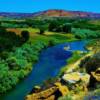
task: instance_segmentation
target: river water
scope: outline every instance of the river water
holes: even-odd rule
[[[13,89],[11,91],[7,92],[7,94],[0,96],[0,100],[24,100],[24,98],[32,89],[35,85],[39,85],[43,83],[43,81],[47,80],[47,79],[55,77],[59,72],[61,68],[62,67],[67,64],[66,60],[72,56],[72,51],[79,50],[82,51],[86,50],[84,48],[84,47],[86,43],[85,41],[76,41],[78,42],[73,42],[61,44],[51,47],[48,48],[42,51],[40,55],[39,61],[35,65],[32,71],[29,75],[28,77],[27,77],[22,81]],[[63,48],[66,47],[69,46],[71,51],[68,51]]]

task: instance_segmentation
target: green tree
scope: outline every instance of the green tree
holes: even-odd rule
[[[43,35],[45,31],[45,27],[39,27],[40,32],[38,33],[42,35],[42,33]]]
[[[22,41],[25,42],[29,40],[29,32],[27,31],[22,31],[21,34]]]
[[[71,33],[71,24],[70,23],[68,24],[64,24],[63,27],[63,32],[70,33]]]

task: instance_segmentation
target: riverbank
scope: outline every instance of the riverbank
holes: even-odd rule
[[[31,69],[24,77],[22,71],[21,72],[22,77],[20,81],[17,85],[14,85],[14,87],[9,93],[4,95],[5,96],[0,97],[1,99],[2,100],[3,100],[2,98],[6,98],[5,100],[8,98],[12,100],[11,98],[15,97],[16,97],[16,100],[18,100],[20,96],[22,98],[26,96],[26,94],[30,92],[33,86],[39,84],[48,79],[53,77],[57,76],[59,71],[61,67],[66,65],[66,60],[65,62],[67,55],[69,59],[70,51],[68,52],[63,48],[67,46],[72,42],[71,48],[75,49],[75,50],[77,49],[75,45],[79,45],[79,50],[81,49],[83,50],[84,45],[83,45],[84,43],[80,41],[76,41],[78,40],[74,38],[67,38],[67,34],[59,34],[59,33],[55,35],[55,33],[52,34],[54,35],[42,35],[35,33],[32,35],[27,43],[29,44],[27,45],[25,45],[24,49],[19,48],[18,53],[19,57],[18,59],[22,58],[23,60],[23,57],[21,57],[25,51],[26,49],[27,53],[25,54],[26,59],[31,63],[31,65],[33,64],[34,66],[27,66],[27,68],[30,67]],[[57,48],[53,50],[50,49],[49,53],[50,57],[51,57],[51,52],[54,57],[54,58],[50,58],[50,62],[48,62],[49,60],[49,58],[44,58],[42,59],[48,59],[45,61],[40,61],[40,63],[35,66],[36,63],[38,63],[37,60],[38,62],[41,58],[40,59],[41,54],[41,50],[45,51],[47,48],[47,47],[51,47],[53,46],[56,45],[55,48],[57,45]],[[46,78],[45,76],[47,75],[40,76],[44,73],[46,73],[46,72],[50,73],[50,75],[48,74]],[[30,81],[30,86],[27,86],[27,85]],[[17,53],[16,52],[13,54],[17,56]],[[42,55],[42,57],[44,57],[45,52]],[[54,64],[52,65],[51,66],[51,61]],[[46,57],[47,57],[48,54],[46,54]],[[45,70],[43,70],[44,68],[45,66]],[[58,45],[59,43],[60,45],[60,46]],[[24,61],[23,64],[25,64]],[[58,52],[53,52],[56,51]],[[74,41],[73,43],[72,41]],[[34,55],[35,53],[35,57]],[[35,62],[34,60],[35,58]],[[52,60],[54,59],[54,61]],[[57,63],[55,63],[56,61]],[[22,64],[21,62],[20,64]],[[54,65],[56,64],[56,66]],[[49,68],[49,72],[48,71]],[[61,48],[58,48],[59,47]],[[13,94],[13,97],[12,96]]]
[[[60,73],[58,74],[61,75],[66,72],[66,73],[74,71],[78,69],[79,67],[80,62],[84,59],[89,56],[92,56],[94,53],[91,51],[87,52],[89,53],[83,53],[84,56],[81,55],[79,58],[72,62],[67,64],[67,65],[62,68],[61,69]],[[69,59],[69,60],[74,58],[74,56],[75,54]]]
[[[63,42],[63,37],[61,38],[57,38],[54,36],[40,35],[36,33],[36,34],[33,35],[35,36],[30,37],[29,41],[26,43],[21,47],[20,47],[14,51],[13,50],[14,54],[12,56],[16,58],[16,56],[18,60],[16,61],[20,61],[17,63],[21,65],[19,66],[23,66],[22,68],[24,69],[20,71],[20,73],[17,71],[16,70],[12,71],[10,71],[14,73],[14,76],[15,78],[12,79],[12,81],[14,81],[17,75],[19,74],[21,76],[18,76],[19,80],[15,81],[17,83],[14,83],[13,88],[14,89],[10,88],[9,91],[9,93],[8,93],[8,89],[6,87],[7,91],[7,92],[3,93],[2,91],[2,94],[4,95],[0,96],[1,100],[8,100],[6,99],[10,97],[11,100],[12,96],[11,95],[9,96],[10,95],[8,94],[17,95],[16,94],[17,91],[16,91],[19,86],[16,86],[22,84],[24,80],[25,81],[27,79],[24,79],[28,77],[32,74],[32,70],[33,71],[35,67],[34,67],[36,63],[39,59],[39,58],[41,51],[41,50],[45,50],[48,47],[50,47],[58,44],[65,43],[65,39]],[[68,39],[68,41],[66,38],[66,42],[69,41],[76,41],[76,39],[71,39],[73,40]],[[19,90],[19,92],[21,88],[22,90],[22,85]],[[10,53],[9,54],[9,55],[13,53],[12,52]],[[26,83],[29,82],[28,79]],[[31,85],[31,86],[33,85],[33,81]],[[10,83],[11,87],[13,86]],[[23,57],[23,53],[25,53],[24,55]],[[2,88],[4,86],[3,84]],[[32,89],[31,87],[30,91]],[[17,97],[16,100],[18,100]],[[33,64],[34,66],[31,65]],[[8,78],[10,77],[9,75]],[[27,73],[26,71],[27,69]],[[7,82],[9,82],[8,80]],[[23,88],[25,88],[24,86]],[[59,34],[58,35],[59,37]],[[26,62],[27,61],[29,62]],[[18,69],[18,66],[17,67]],[[55,72],[56,74],[56,71]],[[2,80],[3,82],[3,79]],[[26,91],[25,92],[26,94]],[[20,94],[21,96],[21,93]]]
[[[60,99],[59,100],[65,99],[63,100],[68,100],[65,98],[71,98],[69,99],[74,100],[79,99],[77,100],[83,99],[86,94],[87,96],[88,91],[87,87],[84,85],[85,83],[81,83],[81,86],[80,83],[70,84],[72,83],[68,84],[66,81],[66,83],[62,83],[59,79],[58,83],[61,84],[63,84],[63,87],[60,86],[60,89],[58,88],[60,91],[61,96],[57,96],[59,95],[55,93],[57,92],[54,91],[57,91],[51,88],[56,84],[54,83],[53,85],[53,82],[51,86],[50,83],[46,83],[50,85],[49,89],[48,87],[47,89],[45,85],[45,90],[42,90],[42,87],[40,87],[40,90],[37,88],[37,92],[34,92],[31,94],[27,95],[25,100],[33,100],[31,99],[36,98],[36,100],[37,100],[42,97],[50,99],[51,98],[53,99],[51,100],[55,100],[55,96],[56,97]],[[89,56],[92,56],[93,54],[93,52],[88,52],[90,53],[86,53],[84,56],[80,58],[76,61],[74,61],[76,62],[72,64],[68,64],[66,67],[67,69],[66,71],[64,67],[64,72],[67,73],[68,73],[70,74],[72,71],[73,75],[70,75],[72,76],[68,78],[71,79],[72,77],[75,78],[79,78],[78,71],[79,65],[81,61],[82,60]],[[87,80],[87,78],[91,77],[87,74],[84,74],[83,77],[85,77],[81,80],[86,80],[87,83],[88,78]],[[53,92],[53,94],[49,94],[52,92],[48,90],[51,89]],[[75,90],[69,88],[72,86]],[[74,58],[73,57],[73,55],[72,57],[67,60]],[[47,94],[42,94],[45,92],[43,91],[47,91],[45,93]],[[76,69],[75,75],[73,71],[75,71]],[[34,88],[34,91],[35,91],[36,88]],[[67,87],[67,91],[65,91],[66,89]],[[62,67],[61,69],[63,69]],[[60,76],[59,78],[61,78]],[[60,98],[58,97],[62,97]],[[81,93],[78,93],[79,92]]]
[[[42,68],[41,70],[40,68],[40,70],[38,73],[39,76],[40,71],[44,70],[43,68],[45,68],[45,70],[47,66],[47,69],[48,76],[46,76],[46,73],[42,73],[41,75],[45,77],[51,76],[53,76],[49,78],[51,78],[56,77],[58,74],[60,70],[63,66],[63,65],[66,65],[67,61],[66,63],[66,58],[67,58],[71,59],[68,57],[69,53],[73,50],[84,50],[84,48],[83,48],[85,44],[83,41],[76,41],[78,42],[66,43],[58,45],[55,46],[47,49],[47,51],[44,50],[44,51],[41,56],[43,57],[39,59],[41,59],[42,60],[42,63],[40,60]],[[67,46],[70,45],[71,49],[71,51],[70,50],[68,50],[70,51],[63,49]],[[78,44],[80,46],[77,48],[74,46],[76,45]],[[48,63],[49,60],[50,63],[47,65],[45,64]],[[50,72],[55,72],[50,75],[49,73],[52,73]],[[36,77],[39,79],[40,76]],[[60,61],[62,63],[60,66]],[[46,54],[46,59],[45,57]],[[55,60],[53,59],[56,58]],[[46,83],[45,86],[46,88]],[[48,50],[48,54],[47,52]],[[50,55],[50,59],[49,57]],[[44,61],[44,64],[43,62],[43,61]],[[64,60],[64,64],[63,63]],[[42,65],[42,64],[43,63],[43,66]],[[53,67],[53,71],[52,69]],[[37,83],[36,85],[38,85]]]
[[[94,56],[95,52],[93,49],[85,53],[82,54],[84,55],[76,60],[74,59],[76,54],[75,52],[74,55],[66,61],[70,62],[69,61],[71,62],[71,64],[69,63],[63,68],[61,68],[60,75],[61,83],[66,85],[66,88],[67,86],[70,90],[70,91],[67,95],[63,96],[60,98],[58,99],[60,100],[65,99],[63,100],[67,100],[67,98],[70,98],[72,100],[78,100],[82,99],[83,100],[85,98],[90,98],[89,95],[90,91],[91,92],[89,85],[92,84],[91,77],[92,77],[91,74],[87,73],[85,67],[85,66],[82,68],[80,68],[80,63],[85,59],[88,57],[90,57],[90,58]],[[95,91],[93,90],[91,91],[93,92]],[[88,50],[90,49],[88,48],[87,48]],[[96,72],[95,70],[94,74]],[[97,80],[96,82],[98,82]],[[99,77],[99,74],[98,75]]]

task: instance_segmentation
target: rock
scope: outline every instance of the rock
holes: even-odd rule
[[[51,96],[44,100],[55,100],[55,95],[53,95]]]
[[[61,95],[64,96],[69,93],[69,91],[67,87],[68,86],[63,85],[59,82],[58,82],[54,84],[58,87],[59,91],[63,94]]]
[[[53,85],[55,86],[50,87],[50,88],[37,93],[33,93],[27,96],[26,96],[25,100],[54,100],[60,97],[61,96],[65,96],[69,91],[67,87],[67,86],[62,85],[60,82],[58,82]]]
[[[32,92],[36,93],[41,91],[41,87],[39,86],[35,86],[30,93],[34,93]]]
[[[64,74],[62,78],[65,82],[72,83],[76,83],[81,80],[83,82],[86,84],[88,84],[89,83],[90,75],[85,73],[74,72],[70,72],[72,73]]]
[[[97,82],[100,82],[100,68],[98,68],[95,72],[91,72],[91,75],[95,78]]]
[[[46,99],[50,96],[56,91],[57,91],[57,87],[54,86],[46,90],[42,91],[38,93],[34,93],[30,95],[29,94],[26,98],[26,100],[32,100],[35,99],[33,100],[38,100],[42,98],[45,99]],[[31,99],[31,98],[32,98],[33,99]]]

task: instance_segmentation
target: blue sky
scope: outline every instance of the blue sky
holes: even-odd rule
[[[36,12],[50,9],[62,9],[67,10],[82,11],[96,12],[100,13],[100,0],[0,0],[0,12],[30,12],[28,13],[32,12]]]

